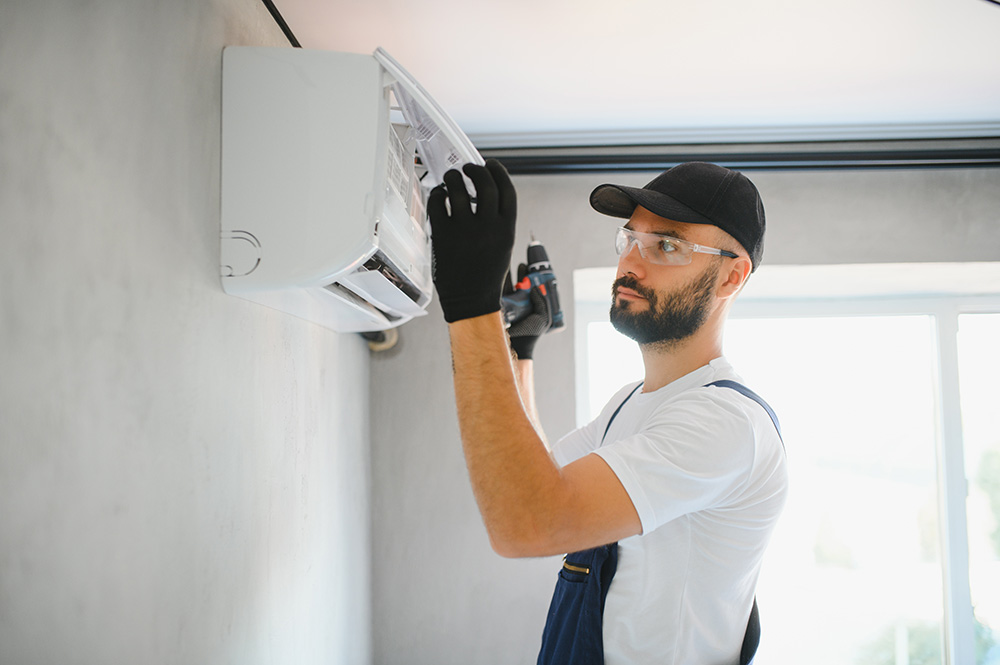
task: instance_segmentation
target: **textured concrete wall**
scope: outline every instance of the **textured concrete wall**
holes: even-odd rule
[[[222,48],[230,44],[288,46],[285,39],[260,0],[96,0],[89,2],[0,2],[0,433],[0,663],[370,663],[368,349],[360,338],[336,333],[222,293],[218,265]]]

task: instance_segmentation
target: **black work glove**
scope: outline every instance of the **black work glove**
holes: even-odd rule
[[[500,311],[505,279],[508,273],[513,250],[516,213],[516,193],[505,168],[496,159],[489,159],[485,167],[467,163],[462,170],[471,179],[476,191],[475,212],[462,175],[456,170],[449,170],[443,177],[444,183],[431,190],[428,200],[433,252],[433,278],[445,319],[448,323]],[[445,201],[450,202],[450,215]]]
[[[537,287],[532,287],[529,295],[532,305],[532,313],[511,325],[508,331],[511,347],[519,359],[525,360],[532,358],[535,345],[541,335],[548,331],[551,326],[551,314],[545,297]]]

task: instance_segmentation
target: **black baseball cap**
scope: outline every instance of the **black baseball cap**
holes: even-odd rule
[[[747,252],[752,262],[752,271],[757,268],[762,257],[765,226],[764,208],[758,191],[751,181],[741,173],[715,164],[700,162],[689,162],[680,164],[662,173],[642,188],[608,184],[603,184],[594,189],[590,196],[590,203],[595,210],[604,214],[621,218],[629,218],[638,205],[662,217],[681,222],[714,225],[730,234]]]

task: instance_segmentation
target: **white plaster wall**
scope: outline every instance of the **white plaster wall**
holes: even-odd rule
[[[398,349],[372,358],[372,416],[375,663],[383,664],[534,664],[559,559],[508,561],[491,552],[468,482],[457,430],[446,326],[435,303],[427,317],[405,324]],[[1000,260],[1000,169],[969,170],[749,172],[763,195],[769,226],[764,261],[781,264]],[[519,202],[517,257],[524,251],[531,230],[546,246],[560,281],[560,296],[571,327],[573,319],[572,272],[579,268],[614,265],[613,220],[595,213],[587,203],[590,191],[603,181],[643,186],[655,173],[515,177]],[[572,331],[545,336],[536,347],[536,380],[542,423],[551,440],[574,427],[574,355]]]
[[[225,44],[288,45],[260,0],[96,0],[80,2],[0,1],[0,434],[0,663],[241,663],[367,663],[371,660],[368,411],[368,349],[359,336],[338,334],[222,293],[218,279],[221,55]]]

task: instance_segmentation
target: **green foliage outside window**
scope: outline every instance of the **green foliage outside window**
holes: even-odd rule
[[[905,627],[905,635],[909,665],[942,665],[942,629],[940,623],[930,622],[908,622]],[[857,665],[899,665],[896,658],[896,653],[899,628],[895,626],[887,626],[880,635],[865,648],[857,661]],[[987,652],[996,651],[999,635],[976,619],[974,627],[976,663],[986,663]]]
[[[1000,557],[1000,448],[993,448],[984,452],[979,463],[976,481],[987,496],[991,511],[994,517],[995,527],[990,534],[990,540],[996,554]]]

